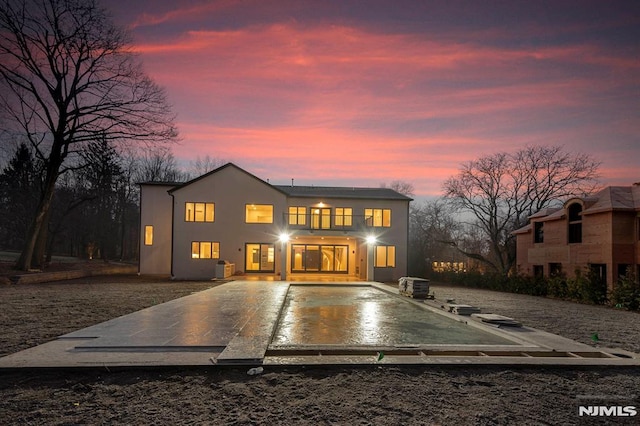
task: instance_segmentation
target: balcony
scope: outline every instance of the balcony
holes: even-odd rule
[[[390,219],[384,224],[382,219],[371,216],[359,215],[340,215],[316,213],[311,212],[304,214],[295,214],[283,213],[283,225],[292,230],[315,231],[326,231],[361,232],[378,228],[390,228]]]

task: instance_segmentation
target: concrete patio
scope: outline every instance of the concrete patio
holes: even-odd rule
[[[421,301],[399,296],[396,288],[375,282],[313,283],[272,281],[234,281],[61,336],[51,342],[0,358],[0,368],[112,367],[175,366],[342,364],[539,365],[579,365],[640,366],[640,356],[623,350],[596,348],[545,332],[526,327],[495,327],[466,316],[456,315],[441,309],[441,301]],[[351,299],[336,295],[332,289],[345,288],[355,297]],[[321,288],[322,294],[310,291]]]

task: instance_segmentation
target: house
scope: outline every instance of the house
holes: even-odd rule
[[[569,277],[574,277],[577,269],[582,271],[588,268],[597,273],[607,284],[608,288],[612,289],[619,277],[623,276],[629,267],[638,277],[640,274],[640,184],[629,186],[609,186],[593,196],[569,199],[559,208],[546,209],[531,216],[528,225],[514,232],[516,236],[518,270],[529,275],[551,276],[562,273]]]
[[[176,279],[210,279],[216,277],[218,263],[225,261],[235,266],[236,273],[286,279],[299,276],[310,279],[327,274],[352,278],[382,281],[397,280],[407,273],[408,218],[410,198],[388,188],[325,187],[284,185],[272,185],[235,165],[229,163],[184,184],[152,182],[141,184],[141,233],[139,273],[144,274],[169,274]]]

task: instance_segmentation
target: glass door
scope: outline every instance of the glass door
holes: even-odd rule
[[[275,248],[274,244],[249,243],[245,245],[246,261],[246,266],[245,268],[247,272],[275,272]]]
[[[330,229],[331,225],[331,208],[313,208],[311,211],[311,229]]]
[[[325,272],[330,273],[334,272],[341,273],[348,273],[348,246],[336,245],[317,245],[297,244],[292,246],[292,252],[291,266],[292,272]]]

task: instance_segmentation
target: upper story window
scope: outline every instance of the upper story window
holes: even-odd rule
[[[582,243],[582,206],[578,203],[573,203],[568,208],[568,243]]]
[[[247,204],[245,211],[245,223],[273,223],[273,205],[253,204]]]
[[[367,226],[380,227],[391,227],[391,209],[373,209],[369,208],[365,210],[365,222]]]
[[[214,203],[198,202],[185,202],[185,221],[190,222],[214,222]]]
[[[306,211],[307,211],[306,207],[301,207],[293,206],[288,208],[289,214],[288,221],[289,225],[306,225]]]
[[[542,222],[534,222],[534,243],[543,243],[544,241],[544,223]]]
[[[331,208],[311,208],[311,229],[330,229],[331,225]]]
[[[335,207],[335,217],[334,219],[336,227],[352,227],[352,208],[344,207]]]

